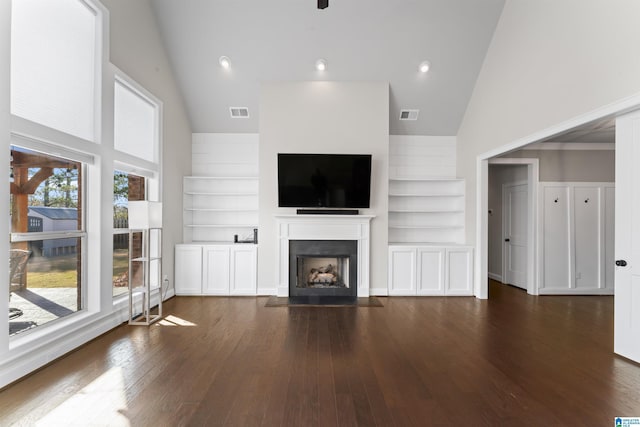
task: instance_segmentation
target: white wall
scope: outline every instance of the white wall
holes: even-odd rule
[[[174,245],[182,242],[182,176],[191,174],[191,132],[190,125],[182,97],[178,89],[157,25],[150,0],[125,1],[117,0],[103,0],[103,4],[110,10],[110,61],[162,101],[164,118],[163,133],[162,171],[164,178],[162,184],[163,218],[163,273],[173,278],[174,258]]]
[[[488,271],[493,279],[502,280],[503,242],[502,207],[502,186],[508,183],[523,182],[527,181],[527,165],[489,165],[488,207],[491,212],[488,217],[488,257],[489,261],[488,266]]]
[[[636,53],[640,42],[640,26],[637,22],[640,11],[640,2],[632,0],[590,1],[577,0],[551,1],[508,0],[502,14],[479,76],[458,134],[458,175],[466,179],[467,191],[466,226],[467,242],[474,245],[476,233],[476,164],[478,155],[634,94],[640,91],[640,56]]]
[[[539,158],[539,181],[545,181],[603,182],[615,182],[615,150],[532,150],[526,149],[509,153],[499,157],[514,158]]]
[[[259,161],[260,193],[258,276],[258,293],[276,294],[276,251],[277,245],[274,214],[295,213],[295,209],[277,208],[277,152],[322,153],[351,153],[372,154],[371,209],[362,209],[360,213],[376,215],[371,227],[371,288],[387,288],[388,204],[388,151],[389,137],[388,130],[389,90],[388,83],[370,82],[355,83],[314,81],[316,82],[275,83],[264,84],[261,89],[260,108],[260,136]]]

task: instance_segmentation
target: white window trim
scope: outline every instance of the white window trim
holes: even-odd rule
[[[75,150],[63,145],[57,144],[52,142],[39,139],[12,131],[11,134],[11,145],[39,152],[49,155],[58,157],[91,165],[95,164],[95,157],[93,154]]]
[[[22,343],[24,336],[39,335],[39,330],[51,324],[56,324],[64,320],[74,318],[83,313],[89,313],[89,303],[87,298],[88,286],[88,234],[86,230],[87,224],[86,216],[89,211],[87,200],[87,166],[91,166],[91,163],[84,163],[80,166],[83,170],[81,181],[79,185],[83,192],[81,199],[80,213],[82,211],[81,229],[55,232],[10,233],[8,242],[12,243],[69,238],[81,238],[81,249],[78,254],[81,258],[82,262],[80,274],[80,291],[82,296],[81,309],[69,315],[44,324],[14,336],[9,336],[10,348],[14,347],[14,342]],[[10,145],[38,152],[44,155],[59,157],[74,161],[82,162],[81,158],[88,158],[85,154],[47,142],[31,138],[26,138],[14,135],[12,131]],[[62,150],[65,155],[57,153]],[[88,157],[93,162],[93,156]]]

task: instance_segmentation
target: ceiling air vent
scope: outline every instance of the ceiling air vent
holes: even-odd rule
[[[418,116],[419,110],[413,110],[403,109],[405,110],[401,110],[399,119],[402,120],[413,120],[413,121],[417,120]]]
[[[230,110],[231,118],[249,118],[249,112],[247,107],[230,107]]]

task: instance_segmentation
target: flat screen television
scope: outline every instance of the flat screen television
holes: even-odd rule
[[[278,207],[314,208],[370,208],[371,159],[371,155],[363,154],[308,154],[278,153]]]

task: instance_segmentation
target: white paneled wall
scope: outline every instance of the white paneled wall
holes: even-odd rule
[[[193,133],[192,138],[192,176],[243,177],[258,177],[258,148],[259,134],[234,134],[212,133]]]
[[[456,174],[456,136],[423,136],[389,135],[389,179],[406,178],[454,178]]]
[[[539,226],[541,256],[539,294],[613,294],[613,265],[615,188],[613,183],[601,183],[541,182],[539,189],[540,201]]]

